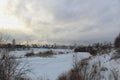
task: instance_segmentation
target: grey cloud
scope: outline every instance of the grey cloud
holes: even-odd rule
[[[113,40],[113,36],[114,38],[118,33],[120,29],[119,24],[120,26],[120,15],[119,17],[120,9],[120,4],[118,0],[94,0],[50,0],[9,0],[8,6],[9,10],[7,9],[10,14],[16,15],[16,17],[28,27],[31,28],[36,35],[37,37],[34,39],[42,39],[46,40],[51,41],[51,40],[57,42],[66,43],[67,41],[71,43],[78,41],[88,41],[88,42],[101,40],[109,40],[109,39]]]

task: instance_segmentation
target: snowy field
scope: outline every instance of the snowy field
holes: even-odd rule
[[[28,76],[34,80],[37,80],[37,78],[49,78],[51,80],[56,80],[56,79],[61,73],[69,71],[72,67],[73,62],[73,58],[75,54],[73,51],[74,50],[64,49],[52,49],[52,51],[56,53],[63,52],[65,53],[63,54],[52,55],[54,56],[52,57],[48,57],[44,58],[40,57],[30,57],[28,58],[23,56],[26,54],[26,53],[31,51],[32,50],[20,51],[15,51],[11,52],[11,54],[16,56],[17,57],[22,57],[21,59],[24,64],[28,63],[26,64],[28,64],[30,69],[31,69],[31,72],[27,74]],[[87,58],[91,55],[88,53],[84,53],[84,52],[82,53],[77,53],[79,59],[81,60],[82,59]],[[36,53],[41,52],[47,51],[50,49],[34,49],[33,51]]]
[[[120,80],[120,55],[120,54],[115,52],[117,51],[115,50],[111,51],[110,53],[101,55],[93,56],[89,61],[91,67],[94,63],[95,64],[99,65],[98,71],[102,72],[101,73],[101,75],[103,79],[101,80]],[[115,55],[116,57],[116,58],[114,57]],[[114,79],[117,78],[119,79]],[[117,58],[118,56],[119,58]]]
[[[22,64],[27,64],[30,66],[27,68],[31,69],[31,72],[26,75],[28,76],[33,80],[38,80],[42,77],[44,79],[56,80],[57,78],[61,73],[68,72],[72,67],[75,55],[77,54],[77,58],[80,60],[84,59],[89,57],[90,58],[89,61],[89,66],[91,67],[95,64],[99,65],[98,66],[98,71],[100,71],[102,76],[102,80],[110,80],[111,77],[111,80],[115,80],[112,78],[115,77],[111,74],[113,74],[112,72],[113,70],[115,74],[116,73],[120,74],[120,61],[119,57],[118,59],[111,59],[115,56],[116,52],[115,50],[111,51],[110,53],[101,55],[93,56],[92,56],[88,53],[83,52],[79,53],[74,53],[74,51],[69,49],[30,49],[32,50],[18,51],[14,51],[10,52],[10,54],[16,56],[16,57],[20,57],[19,59],[24,63]],[[32,51],[36,54],[40,52],[50,51],[51,50],[55,53],[57,53],[51,57],[43,57],[37,56],[29,57],[25,57],[25,54]],[[58,54],[60,53],[62,52],[62,54]],[[118,77],[120,77],[119,75]]]

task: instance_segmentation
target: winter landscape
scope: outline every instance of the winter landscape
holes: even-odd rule
[[[120,14],[120,1],[118,0],[60,0],[4,0],[0,0],[0,80],[120,80]]]

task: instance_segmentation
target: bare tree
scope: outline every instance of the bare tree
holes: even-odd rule
[[[9,54],[10,51],[6,48],[8,47],[3,48],[5,49],[1,48],[2,50],[0,53],[1,54],[0,57],[0,80],[27,80],[29,79],[25,78],[27,76],[25,76],[28,71],[29,73],[30,69],[26,69],[28,68],[27,65],[28,64],[21,64],[22,62],[18,59],[17,59],[12,55]],[[0,43],[1,45],[4,40],[3,37],[1,37],[2,36],[4,35],[1,35],[0,37]]]

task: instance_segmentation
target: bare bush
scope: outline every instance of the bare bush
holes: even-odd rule
[[[119,76],[119,71],[116,71],[116,69],[112,69],[114,70],[111,70],[111,74],[112,74],[114,80],[119,80],[120,74]]]
[[[35,53],[34,54],[33,50],[30,52],[25,54],[26,57],[31,57],[35,56],[36,58],[36,56],[41,57],[52,57],[54,54],[55,53],[51,50],[43,52]]]
[[[69,80],[67,78],[67,74],[66,73],[62,73],[58,78],[57,80]]]
[[[28,79],[24,77],[26,77],[26,73],[30,71],[30,69],[26,69],[27,65],[28,64],[23,65],[22,67],[21,63],[22,62],[14,58],[14,56],[9,55],[9,51],[7,50],[5,50],[5,52],[4,50],[2,54],[1,52],[0,65],[0,80],[28,80]]]
[[[36,55],[38,56],[43,57],[52,57],[54,54],[52,50],[44,52],[40,52]]]
[[[61,79],[66,80],[101,80],[101,73],[100,75],[101,69],[101,63],[99,62],[94,64],[90,66],[89,62],[90,58],[87,58],[80,61],[76,58],[75,59],[75,60],[73,64],[73,69],[70,70],[67,74],[59,76],[58,80],[63,80]]]
[[[87,58],[80,61],[76,58],[75,58],[73,62],[73,67],[68,73],[60,75],[57,80],[120,80],[120,77],[119,70],[115,69],[110,69],[106,67],[102,66],[101,62],[100,60],[93,62],[95,63],[90,63],[91,58]]]
[[[34,54],[33,50],[30,52],[25,54],[26,57],[30,57],[35,56],[35,52]]]

